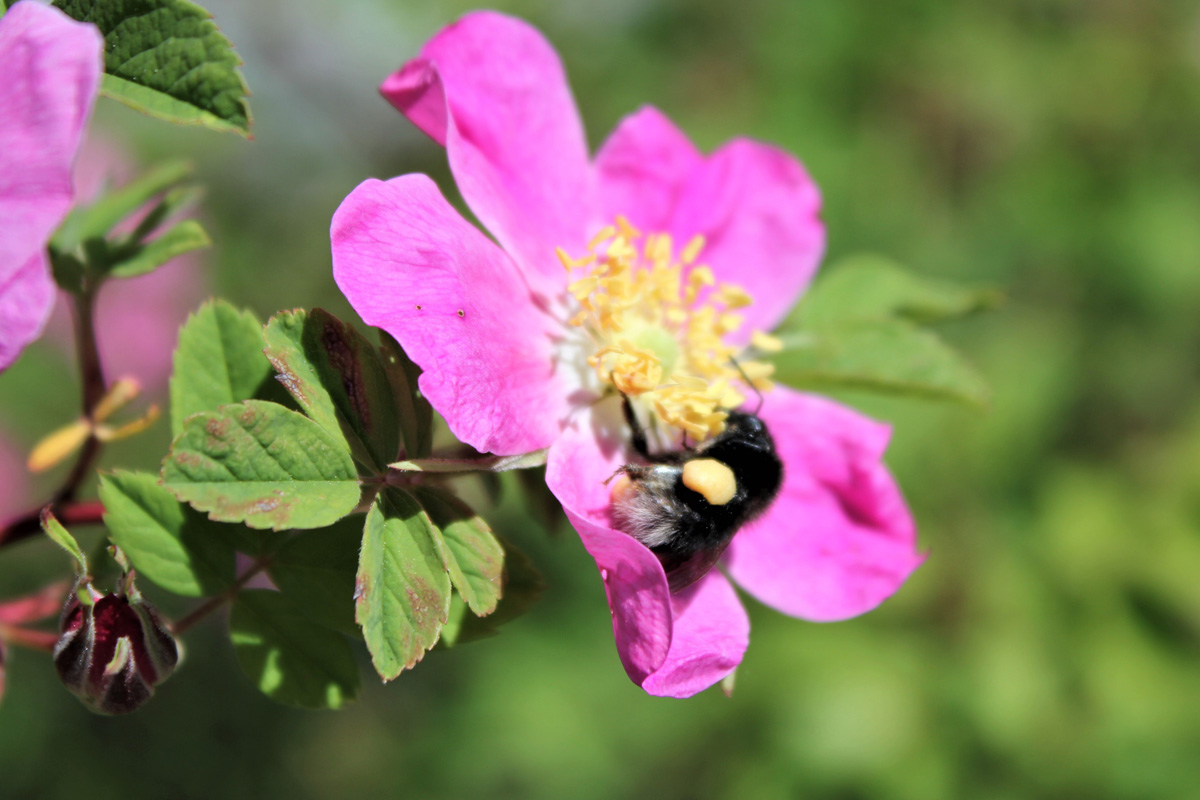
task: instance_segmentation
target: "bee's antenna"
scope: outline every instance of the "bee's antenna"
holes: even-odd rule
[[[734,357],[730,355],[730,361],[740,374],[746,384],[756,395],[758,399],[758,404],[754,413],[754,417],[758,415],[764,402],[764,397],[760,390],[757,388]]]

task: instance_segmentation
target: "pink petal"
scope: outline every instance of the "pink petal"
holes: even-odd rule
[[[451,169],[468,206],[530,276],[531,283],[539,290],[554,293],[565,284],[565,274],[553,251],[559,245],[574,253],[582,251],[592,200],[586,139],[559,57],[540,33],[524,22],[495,12],[474,12],[444,29],[422,48],[420,57],[407,63],[380,86],[383,96],[436,141],[446,146]]]
[[[618,214],[626,216],[634,226],[647,233],[668,230],[683,186],[693,171],[701,166],[704,158],[677,127],[657,109],[647,106],[622,120],[599,151],[595,160],[599,212],[600,218],[592,222],[596,228],[611,223]]]
[[[788,313],[812,278],[824,252],[825,228],[819,217],[820,197],[816,186],[796,159],[776,147],[738,138],[721,147],[694,170],[682,188],[671,228],[677,242],[684,243],[699,233],[707,240],[698,260],[711,266],[718,280],[742,286],[755,300],[749,312],[755,330],[770,330]],[[747,328],[740,339],[747,340],[751,329]]]
[[[611,490],[604,483],[625,460],[624,442],[627,435],[616,399],[610,399],[591,407],[574,418],[551,449],[547,470],[547,484],[559,500],[601,573],[610,607],[618,652],[629,677],[651,694],[680,697],[692,695],[720,680],[739,663],[748,643],[749,621],[729,582],[715,571],[679,595],[671,596],[659,560],[645,547],[626,534],[612,528],[610,516]]]
[[[545,448],[554,441],[568,412],[567,379],[556,372],[551,336],[562,328],[537,306],[519,270],[505,253],[465,220],[446,202],[433,182],[424,175],[406,175],[384,182],[370,179],[359,185],[343,202],[334,215],[331,230],[334,276],[337,284],[364,321],[390,332],[422,370],[420,388],[459,439],[484,453],[517,454]]]
[[[4,78],[0,83],[0,370],[10,365],[28,343],[38,336],[52,305],[53,287],[42,252],[50,236],[69,210],[72,199],[71,168],[99,86],[103,41],[96,27],[74,21],[58,10],[28,1],[15,4],[0,20],[0,63],[5,65]]]
[[[779,497],[764,517],[738,532],[726,554],[726,562],[733,578],[754,597],[785,613],[817,622],[850,618],[870,610],[892,595],[925,558],[915,550],[916,536],[913,521],[896,484],[881,461],[890,433],[889,428],[825,399],[780,388],[772,390],[759,414],[768,425],[785,468],[784,484]]]
[[[717,683],[735,669],[742,659],[749,642],[749,619],[731,584],[719,571],[713,570],[699,581],[671,598],[674,623],[670,651],[666,660],[658,670],[640,684],[649,694],[672,697],[688,697]]]
[[[610,488],[603,483],[626,461],[620,441],[623,426],[618,405],[611,399],[576,415],[550,450],[546,480],[600,570],[613,619],[613,629],[619,655],[630,678],[639,685],[660,667],[667,658],[671,643],[672,610],[665,574],[657,558],[646,547],[629,536],[610,527]]]

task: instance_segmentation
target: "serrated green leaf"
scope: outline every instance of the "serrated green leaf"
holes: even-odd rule
[[[428,516],[413,497],[398,489],[385,489],[377,498],[366,518],[357,578],[356,620],[360,625],[375,668],[384,681],[394,679],[405,669],[413,667],[437,641],[448,614],[451,596],[451,583],[434,540],[436,532]]]
[[[189,417],[172,446],[162,467],[162,483],[172,494],[220,522],[243,522],[251,528],[318,528],[328,526],[350,513],[359,502],[360,490],[354,465],[344,442],[301,414],[269,402],[250,400]]]
[[[300,533],[290,538],[273,556],[268,571],[273,583],[288,597],[296,608],[318,623],[352,636],[362,636],[354,620],[355,610],[354,593],[360,546],[363,535],[363,520],[353,515],[330,527]]]
[[[209,246],[212,240],[199,222],[189,219],[180,222],[153,239],[124,247],[112,253],[109,260],[108,275],[120,278],[136,277],[150,272],[179,255]]]
[[[989,288],[966,287],[917,275],[880,256],[862,255],[846,259],[833,266],[805,297],[792,316],[780,329],[819,327],[850,320],[903,318],[923,324],[965,315],[996,306],[1003,300],[999,292]]]
[[[448,648],[498,634],[499,627],[525,614],[539,599],[546,586],[542,577],[528,556],[509,542],[503,541],[504,555],[503,596],[494,612],[486,617],[479,617],[470,613],[464,601],[456,594],[442,634],[441,645]]]
[[[336,435],[345,437],[355,458],[374,472],[382,471],[399,454],[401,434],[391,387],[379,354],[360,333],[322,309],[309,312],[298,310],[276,314],[267,324],[264,334],[267,344],[265,353],[278,372],[283,385],[311,418]]]
[[[316,623],[293,605],[284,594],[268,590],[244,590],[235,597],[230,616],[230,635],[240,666],[258,689],[277,702],[307,708],[340,708],[357,697],[360,681],[352,650],[345,637]]]
[[[986,383],[974,368],[935,335],[903,320],[852,320],[807,331],[781,335],[785,348],[771,357],[776,369],[773,379],[795,388],[819,390],[844,389],[870,390],[882,393],[954,400],[981,406],[986,405],[989,396]]]
[[[87,560],[76,540],[47,507],[41,514],[41,527],[48,537],[64,550],[75,561],[77,578],[88,575],[88,565]]]
[[[209,596],[228,589],[235,581],[235,560],[233,547],[219,525],[181,503],[158,483],[157,475],[118,471],[101,477],[99,495],[105,509],[104,520],[112,540],[125,554],[140,574],[166,590],[185,596]]]
[[[488,524],[465,503],[448,491],[431,487],[416,489],[415,495],[428,514],[438,533],[434,538],[454,588],[475,615],[486,616],[495,610],[503,589],[504,552]]]
[[[223,300],[213,300],[207,302],[188,318],[180,332],[170,384],[172,436],[178,436],[187,417],[195,413],[214,410],[219,406],[253,398],[265,382],[271,380],[271,365],[263,354],[262,324],[251,312],[239,310]]]
[[[238,68],[241,61],[204,9],[186,0],[56,0],[55,5],[77,20],[97,24],[105,38],[105,69],[100,92],[154,117],[181,124],[198,124],[220,131],[232,131],[248,137],[251,121],[247,98],[248,90]]]
[[[427,458],[432,450],[433,418],[432,407],[420,392],[418,382],[421,371],[402,349],[397,341],[380,328],[380,352],[396,404],[399,423],[403,439],[405,458],[410,459]]]

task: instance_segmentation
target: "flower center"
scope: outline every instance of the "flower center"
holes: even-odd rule
[[[749,383],[762,392],[770,388],[771,364],[737,358],[740,348],[727,344],[725,339],[742,327],[745,318],[737,311],[753,303],[749,295],[738,286],[716,282],[709,266],[695,263],[705,244],[702,235],[694,238],[676,254],[672,237],[665,233],[643,234],[618,215],[615,225],[603,228],[589,243],[587,253],[576,260],[559,247],[557,254],[569,272],[587,270],[567,288],[580,307],[569,323],[586,331],[594,348],[587,361],[602,383],[643,402],[663,422],[701,441],[724,430],[727,411],[746,401],[739,387]],[[758,332],[752,338],[757,348],[770,351],[778,341]]]

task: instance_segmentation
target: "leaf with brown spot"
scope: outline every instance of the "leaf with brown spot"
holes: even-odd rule
[[[344,441],[301,414],[267,401],[250,400],[190,417],[169,451],[161,472],[162,484],[178,499],[222,522],[242,522],[254,529],[318,528],[330,525],[355,510],[361,493],[354,464]]]
[[[400,451],[401,433],[391,386],[380,355],[367,339],[350,326],[320,308],[309,312],[298,310],[278,313],[267,323],[264,333],[267,344],[265,353],[279,374],[279,379],[309,416],[328,430],[345,438],[355,459],[374,472],[382,472]]]
[[[385,370],[391,385],[404,444],[404,452],[407,459],[426,459],[432,450],[433,418],[432,408],[419,389],[420,368],[410,359],[396,340],[387,332],[379,329],[380,352]]]
[[[484,616],[494,611],[501,596],[503,587],[504,551],[488,524],[465,503],[448,491],[431,487],[416,489],[416,496],[439,531],[435,539],[454,588],[475,615]]]
[[[416,500],[404,491],[390,488],[380,493],[367,516],[360,554],[356,590],[356,620],[361,627],[376,670],[386,682],[421,660],[425,652],[434,646],[447,619],[451,595],[451,583],[434,539],[437,533],[429,517]]]

